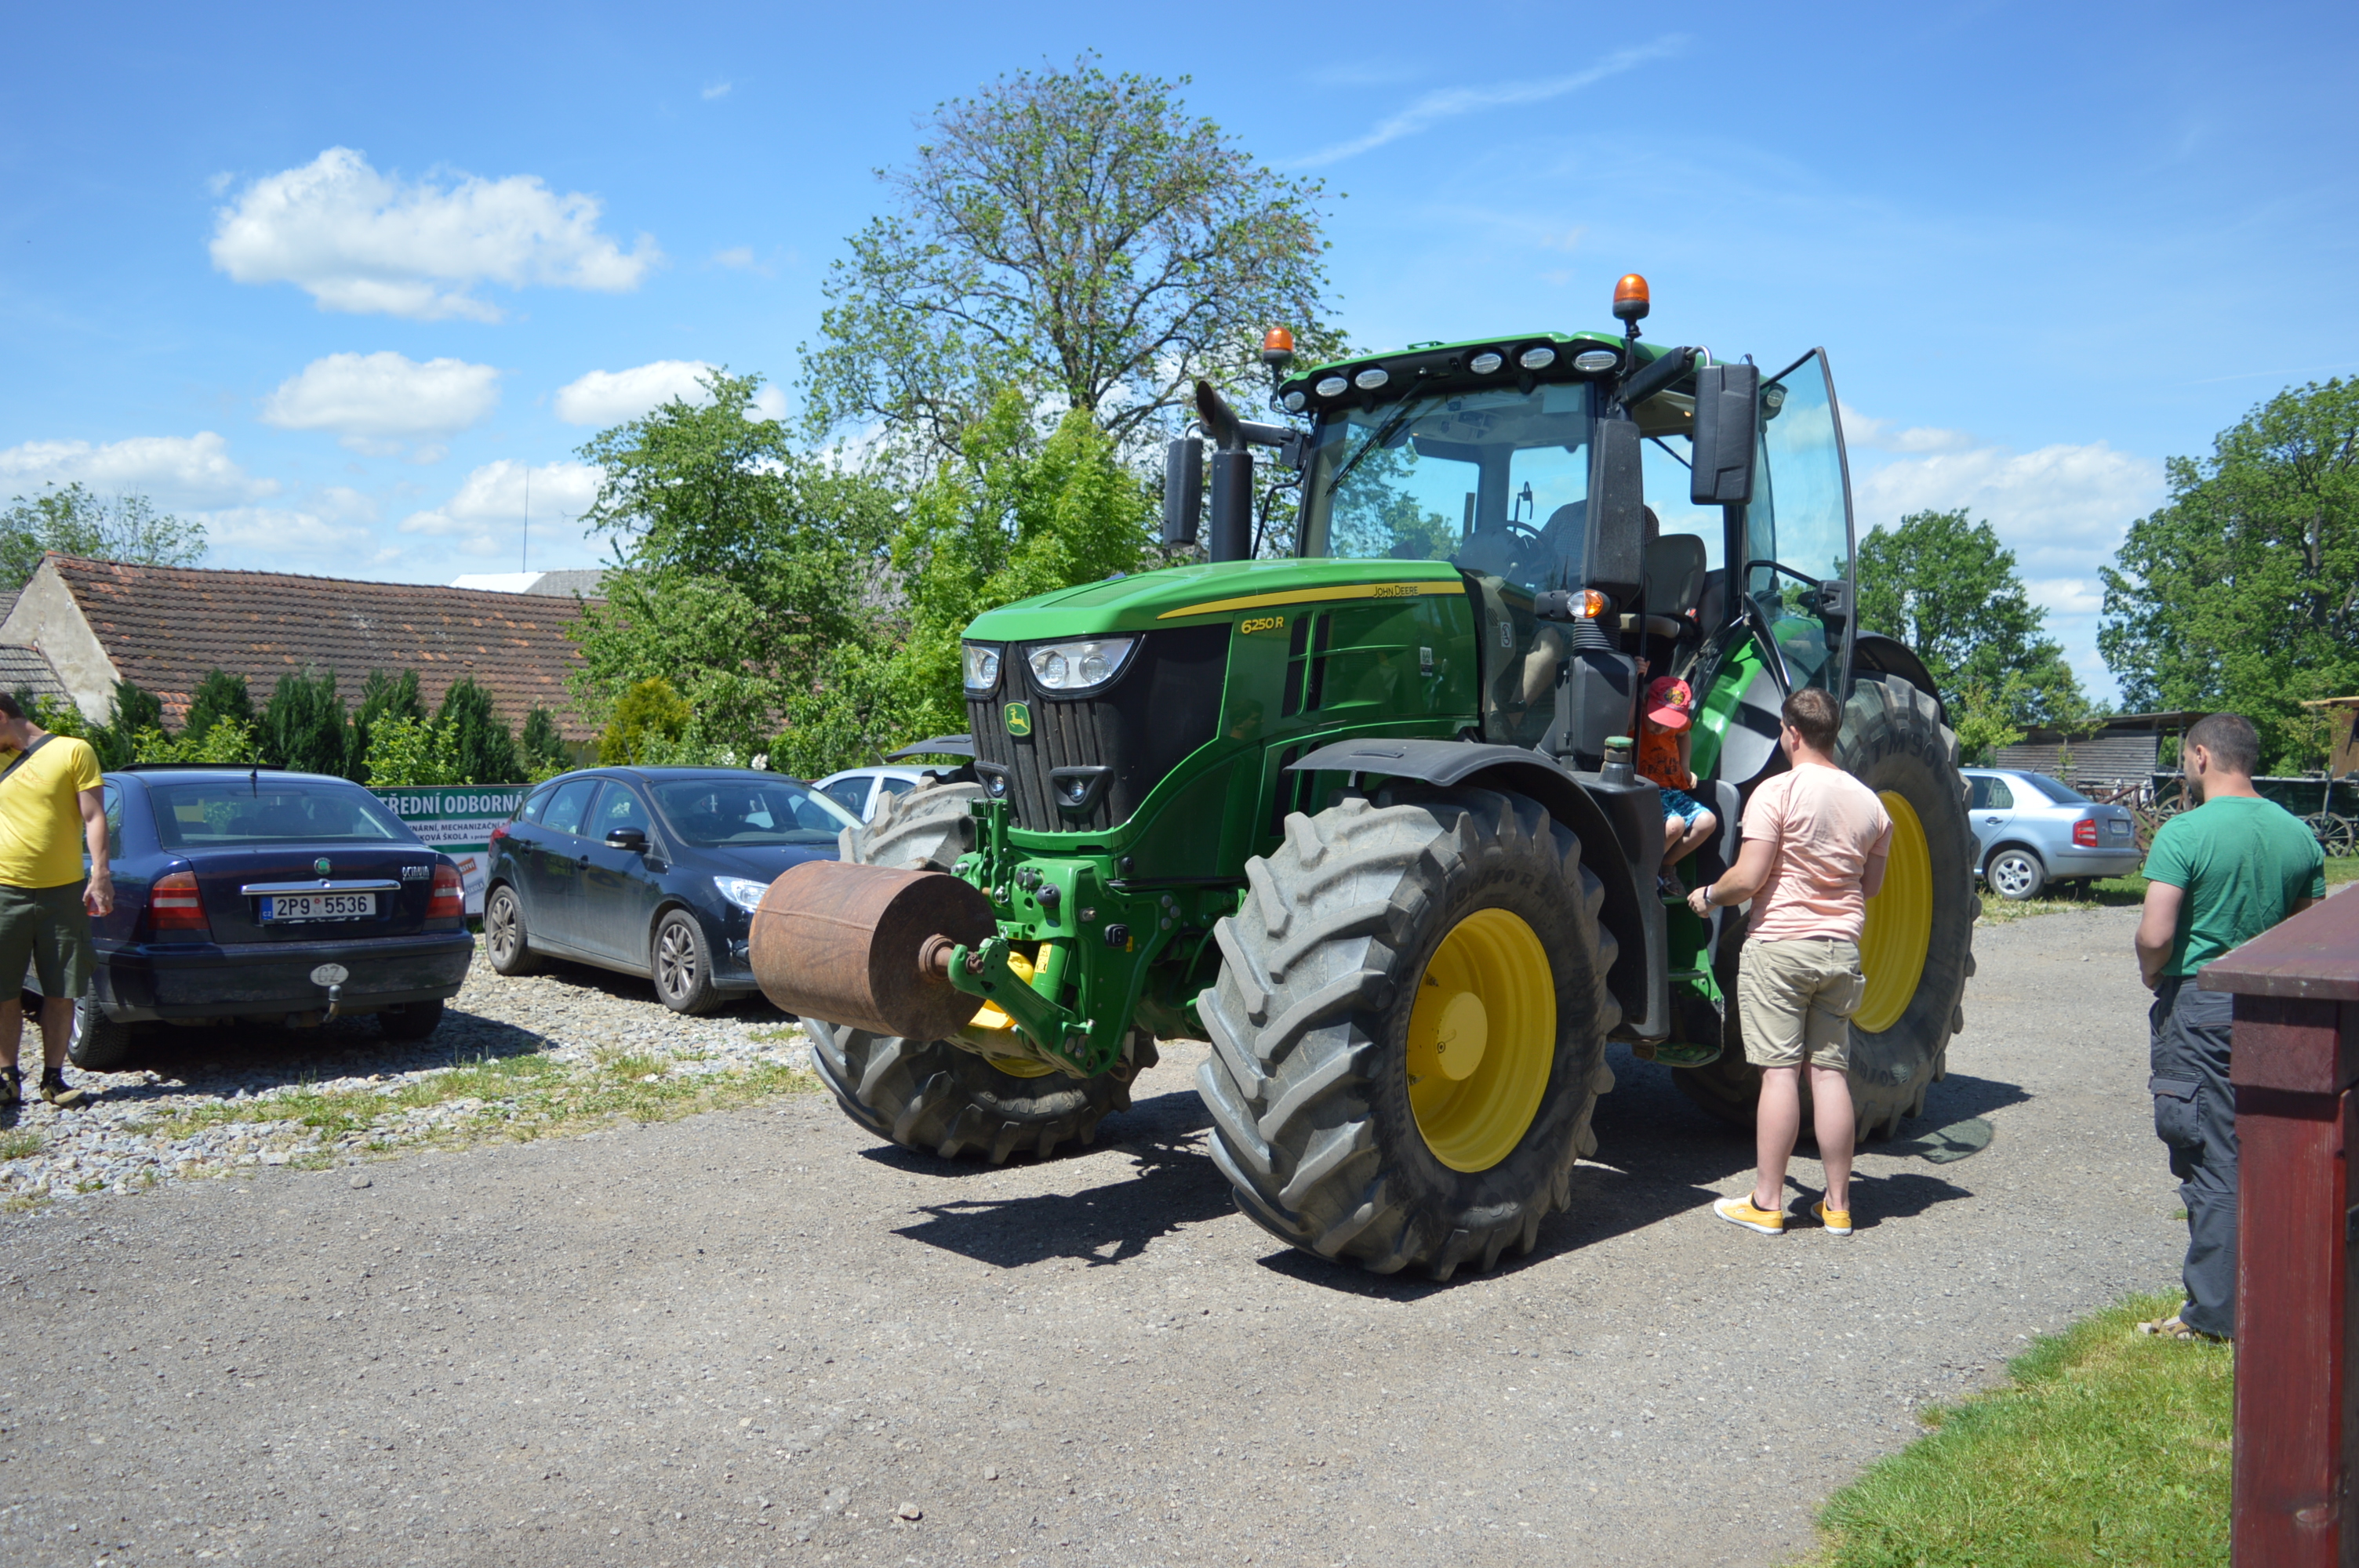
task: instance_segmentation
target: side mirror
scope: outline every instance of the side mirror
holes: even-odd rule
[[[1753,495],[1760,405],[1758,368],[1750,363],[1705,366],[1698,372],[1692,433],[1691,503],[1700,506],[1750,504]]]
[[[1163,496],[1162,543],[1170,547],[1191,546],[1196,542],[1202,504],[1204,478],[1203,440],[1190,436],[1167,444]]]
[[[644,830],[635,827],[622,827],[611,830],[605,837],[604,842],[609,847],[626,851],[644,853],[649,841]]]
[[[1625,418],[1605,418],[1593,426],[1593,445],[1586,504],[1581,584],[1607,593],[1625,605],[1636,603],[1644,581],[1645,524],[1642,438],[1636,423]]]

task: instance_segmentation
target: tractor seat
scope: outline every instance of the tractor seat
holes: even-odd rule
[[[1650,536],[1645,546],[1641,613],[1620,616],[1620,631],[1634,637],[1643,630],[1649,637],[1676,638],[1694,628],[1687,614],[1697,608],[1705,583],[1707,558],[1705,541],[1690,534]]]

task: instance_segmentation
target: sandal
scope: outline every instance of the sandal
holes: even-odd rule
[[[2175,1312],[2171,1316],[2159,1320],[2141,1321],[2136,1325],[2136,1332],[2141,1335],[2155,1336],[2181,1342],[2197,1341],[2223,1343],[2224,1336],[2205,1333],[2185,1325]]]

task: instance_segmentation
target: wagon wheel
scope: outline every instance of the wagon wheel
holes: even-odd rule
[[[2321,811],[2301,819],[2328,856],[2348,856],[2354,852],[2354,838],[2359,838],[2359,831],[2351,819],[2331,812]]]

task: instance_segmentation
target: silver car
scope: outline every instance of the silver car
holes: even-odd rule
[[[1969,813],[1982,873],[1987,885],[2003,897],[2017,901],[2032,899],[2049,882],[2124,876],[2136,872],[2142,861],[2132,816],[2125,807],[2098,803],[2049,775],[2023,770],[1968,768]]]

